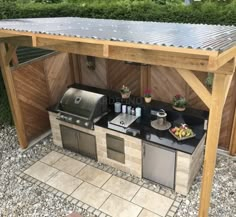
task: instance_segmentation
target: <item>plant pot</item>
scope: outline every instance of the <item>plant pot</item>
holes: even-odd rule
[[[181,107],[172,106],[173,109],[179,111],[185,111],[186,109],[186,107],[180,108]]]
[[[131,93],[131,91],[126,93],[121,93],[122,98],[124,99],[128,99],[130,97]]]
[[[146,103],[150,103],[152,99],[151,97],[144,97]]]

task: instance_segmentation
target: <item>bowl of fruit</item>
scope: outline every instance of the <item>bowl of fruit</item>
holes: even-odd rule
[[[181,124],[180,126],[176,126],[170,129],[169,130],[170,133],[179,141],[181,141],[195,137],[196,135],[190,127],[189,127],[185,124]]]

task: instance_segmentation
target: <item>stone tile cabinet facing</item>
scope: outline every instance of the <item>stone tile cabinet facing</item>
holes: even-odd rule
[[[66,123],[56,119],[56,113],[49,112],[50,119],[54,144],[59,146],[63,148],[61,135],[60,130],[60,124],[64,125],[83,132],[89,133],[95,136],[96,138],[97,158],[99,162],[106,164],[137,177],[142,179],[142,140],[119,132],[101,127],[95,125],[94,131],[90,130],[74,125]],[[192,155],[184,153],[180,151],[176,151],[176,160],[175,183],[175,191],[184,195],[187,195],[196,175],[200,168],[202,164],[203,160],[203,154],[205,142],[205,137],[204,135],[199,144],[195,150]],[[119,162],[108,157],[107,144],[107,134],[117,137],[121,138],[124,142],[124,162]],[[79,177],[83,180],[97,187],[104,185],[104,181],[107,177],[102,174],[98,172],[96,179],[91,178],[89,174],[94,173],[93,168],[87,167],[81,170],[77,177]],[[67,158],[62,158],[53,166],[57,169],[63,169],[63,166],[67,168],[67,173],[74,176],[85,165],[78,165],[74,162],[67,162]],[[110,180],[110,182],[106,183],[104,187],[108,192],[112,185],[108,184],[115,180]],[[117,196],[125,197],[125,199],[129,199],[128,195],[125,194],[128,192]],[[47,163],[50,164],[50,156]],[[78,168],[74,170],[73,167]],[[73,174],[70,170],[73,170]],[[91,171],[88,174],[87,171]]]

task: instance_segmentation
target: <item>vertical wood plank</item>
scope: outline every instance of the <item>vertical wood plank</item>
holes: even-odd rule
[[[229,151],[230,155],[236,155],[236,110],[235,108],[234,117],[234,121],[232,129],[230,144],[230,146]]]
[[[22,116],[22,112],[20,107],[16,93],[16,92],[13,79],[11,70],[9,64],[7,64],[6,59],[6,48],[4,43],[0,43],[0,61],[2,72],[3,78],[7,93],[13,118],[15,125],[21,149],[22,148],[26,148],[28,145],[27,139]]]
[[[150,88],[149,84],[150,86],[149,77],[150,75],[149,70],[149,66],[141,66],[140,71],[141,69],[140,78],[140,96],[144,96],[144,93],[145,89],[149,89]]]
[[[206,145],[204,161],[204,166],[202,183],[201,192],[200,202],[199,217],[207,217],[209,208],[213,181],[214,176],[214,172],[216,161],[217,150],[219,138],[221,124],[223,108],[224,106],[225,92],[222,90],[225,85],[226,75],[220,74],[215,74],[212,92],[212,101],[210,111],[208,127]]]

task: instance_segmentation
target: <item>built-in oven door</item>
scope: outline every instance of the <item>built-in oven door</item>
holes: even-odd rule
[[[96,140],[95,136],[81,131],[78,131],[77,138],[78,136],[79,152],[80,154],[87,156],[96,160],[97,160]]]
[[[77,137],[78,131],[75,130],[66,126],[62,125],[60,125],[61,134],[62,140],[63,148],[70,150],[70,151],[78,153],[79,152],[78,139],[78,135]]]

